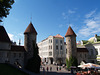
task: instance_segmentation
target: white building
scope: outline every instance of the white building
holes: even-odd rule
[[[81,41],[81,45],[85,46],[88,50],[89,52],[89,62],[95,63],[100,62],[100,36],[96,36],[98,35],[96,33],[95,36],[90,38],[89,40],[83,40]]]
[[[39,50],[39,54],[41,58],[43,63],[51,64],[56,63],[61,64],[66,62],[66,47],[64,41],[64,37],[60,36],[62,35],[57,34],[56,36],[50,36],[39,43],[38,44]]]

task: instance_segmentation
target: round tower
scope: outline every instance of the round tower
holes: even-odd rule
[[[34,56],[33,53],[34,53],[33,44],[36,44],[36,41],[37,33],[32,23],[30,21],[30,23],[26,29],[24,33],[24,47],[26,51],[25,55],[25,59],[27,63],[27,60]]]
[[[67,31],[65,36],[66,38],[67,51],[67,55],[66,55],[68,59],[68,61],[71,56],[72,56],[77,58],[77,54],[76,41],[76,35],[70,26],[69,27]]]

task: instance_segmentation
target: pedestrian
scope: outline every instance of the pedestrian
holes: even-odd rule
[[[61,70],[61,66],[60,65],[59,70]]]
[[[57,72],[58,70],[58,65],[57,67]]]
[[[47,68],[47,73],[48,71],[48,66]]]
[[[50,71],[52,71],[52,67],[50,67]]]
[[[45,68],[43,66],[43,75],[45,75]]]

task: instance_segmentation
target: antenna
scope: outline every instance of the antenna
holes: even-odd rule
[[[70,14],[68,17],[69,18],[68,21],[70,27]]]
[[[19,47],[21,43],[21,39],[19,39]]]
[[[30,22],[32,22],[32,14],[31,12]]]

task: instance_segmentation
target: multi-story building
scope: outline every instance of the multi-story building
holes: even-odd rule
[[[39,54],[41,58],[43,63],[53,64],[54,63],[60,64],[65,63],[66,59],[66,47],[64,41],[64,37],[63,37],[59,34],[55,35],[57,36],[50,36],[47,38],[43,40],[39,43],[38,44],[39,50]]]

